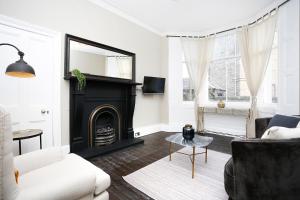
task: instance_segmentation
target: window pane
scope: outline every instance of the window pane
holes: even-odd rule
[[[216,38],[215,51],[213,58],[213,63],[212,61],[209,70],[208,78],[209,80],[209,101],[218,101],[219,99],[223,99],[227,101],[236,102],[248,102],[250,99],[249,91],[247,85],[242,66],[240,62],[240,55],[237,42],[236,36],[237,35],[234,33]]]
[[[214,55],[213,54],[214,59],[224,58],[223,57],[225,56],[226,50],[226,39],[223,35],[222,37],[217,37],[215,40],[215,42]]]
[[[241,58],[236,59],[238,60],[237,62],[240,73],[239,74],[240,76],[239,81],[240,87],[239,85],[240,89],[240,96],[245,99],[249,99],[246,101],[250,101],[250,92],[248,88],[248,86],[246,80],[245,73],[242,65]]]
[[[210,64],[208,75],[209,86],[208,91],[209,100],[212,101],[217,101],[221,99],[226,99],[226,68],[225,61],[216,61]]]
[[[228,35],[224,38],[226,38],[226,56],[228,57],[232,57],[236,55],[235,48],[236,50],[236,38],[235,34],[232,34]]]
[[[249,95],[249,91],[246,83],[246,79],[244,77],[244,72],[242,67],[240,63],[240,59],[239,58],[235,58],[233,59],[228,59],[227,62],[227,101],[236,102],[247,102],[250,100]]]
[[[193,101],[195,97],[194,90],[192,87],[192,83],[189,77],[188,71],[185,63],[184,62],[182,66],[183,68],[183,101]]]

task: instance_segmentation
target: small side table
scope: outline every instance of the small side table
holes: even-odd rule
[[[19,144],[19,155],[23,154],[22,153],[21,145],[21,141],[24,139],[30,139],[28,138],[38,137],[39,135],[40,139],[40,149],[42,149],[42,137],[43,131],[39,129],[25,129],[27,130],[23,130],[15,131],[13,133],[13,141],[18,140]]]
[[[172,148],[172,144],[177,144],[186,147],[192,147],[193,151],[193,153],[192,154],[188,154],[181,152],[178,151],[174,153],[178,153],[183,154],[189,156],[192,163],[192,178],[194,178],[195,172],[195,156],[199,154],[205,154],[205,164],[207,161],[207,147],[212,143],[213,139],[212,137],[203,136],[197,135],[194,136],[193,140],[185,140],[182,135],[182,133],[176,133],[164,139],[169,142],[169,161],[171,161]],[[196,148],[205,148],[205,151],[196,153]]]

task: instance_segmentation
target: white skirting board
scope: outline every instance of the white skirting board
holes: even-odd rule
[[[163,131],[169,131],[169,127],[168,124],[156,124],[148,126],[134,128],[135,136],[135,137],[139,137],[147,135],[158,132]]]
[[[64,154],[69,154],[70,152],[70,145],[65,145],[61,146],[62,149]]]
[[[173,124],[156,124],[142,127],[134,128],[135,136],[136,138],[159,132],[161,131],[170,132],[181,132],[184,125],[180,124],[175,124],[175,123]],[[240,133],[236,134],[236,133],[233,129],[232,131],[229,127],[225,127],[222,129],[208,129],[208,131],[224,133],[226,133],[234,135],[244,136],[245,135]]]

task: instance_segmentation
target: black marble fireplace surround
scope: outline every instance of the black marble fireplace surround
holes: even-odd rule
[[[70,147],[71,151],[80,155],[86,158],[92,157],[126,147],[134,144],[143,143],[143,140],[134,138],[134,132],[132,126],[132,122],[135,104],[135,92],[136,84],[129,81],[125,81],[105,80],[88,78],[86,87],[82,91],[78,91],[77,86],[77,80],[71,76],[70,81]]]

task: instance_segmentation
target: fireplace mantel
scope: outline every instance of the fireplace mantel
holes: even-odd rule
[[[110,77],[99,76],[89,75],[89,77],[86,77],[86,80],[89,81],[97,81],[102,82],[115,83],[129,85],[137,86],[138,85],[142,85],[142,83],[135,82],[131,80],[123,79],[118,78]],[[66,80],[76,80],[76,77],[71,75],[72,76],[67,76],[63,78]]]

